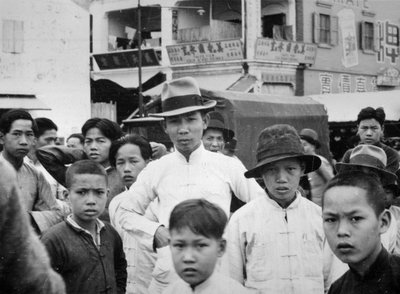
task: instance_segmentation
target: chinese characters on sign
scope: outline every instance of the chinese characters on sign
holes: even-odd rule
[[[364,76],[354,76],[347,74],[334,74],[325,72],[319,74],[320,88],[320,93],[323,94],[338,93],[336,92],[342,93],[361,92],[376,91],[376,78],[369,78],[370,82],[370,89],[367,89],[367,85],[368,79]],[[333,85],[337,85],[338,91],[333,91]]]
[[[395,68],[385,68],[385,69],[379,72],[377,78],[377,85],[382,86],[399,86],[400,84],[400,71]]]
[[[100,70],[118,69],[125,68],[133,68],[138,67],[139,59],[138,50],[126,50],[124,51],[101,54],[92,54]],[[156,51],[153,49],[142,49],[142,66],[156,66],[160,65],[158,57]]]
[[[243,59],[243,54],[242,45],[239,39],[232,40],[213,41],[190,43],[168,46],[166,47],[170,61],[172,65],[185,64],[203,64],[213,62],[233,60],[239,60]]]
[[[343,9],[338,13],[339,21],[339,26],[341,31],[342,41],[343,50],[342,61],[343,66],[347,68],[352,67],[358,65],[358,58],[357,41],[355,23],[355,16],[353,10],[349,9]]]
[[[256,53],[255,58],[259,60],[282,62],[300,63],[309,64],[314,64],[315,62],[317,47],[315,44],[308,44],[304,43],[287,41],[283,41],[266,38],[258,38],[256,42]]]
[[[378,21],[378,35],[379,43],[377,57],[377,61],[380,63],[384,63],[385,59],[389,60],[391,64],[396,64],[399,57],[399,28],[397,25],[393,24],[388,21]]]

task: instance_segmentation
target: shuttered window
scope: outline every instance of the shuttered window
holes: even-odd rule
[[[23,36],[24,30],[24,25],[23,21],[11,20],[3,20],[2,25],[2,34],[3,38],[2,43],[2,51],[5,53],[22,53],[24,48]]]

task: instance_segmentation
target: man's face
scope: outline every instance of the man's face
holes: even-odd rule
[[[205,131],[202,139],[205,149],[206,149],[213,152],[221,152],[224,148],[225,143],[222,130],[214,129],[210,128]]]
[[[83,149],[83,145],[81,143],[80,139],[75,137],[72,137],[67,140],[67,147],[70,148],[79,148]]]
[[[368,268],[375,259],[381,247],[380,235],[386,231],[388,226],[387,212],[382,212],[379,218],[367,200],[367,191],[358,187],[348,186],[336,186],[327,190],[324,195],[323,212],[323,227],[330,247],[337,257],[343,262],[348,264],[357,270],[358,269]]]
[[[301,139],[301,142],[303,146],[304,150],[305,153],[308,154],[314,154],[315,152],[315,146],[311,144],[307,141],[303,139]]]
[[[377,120],[372,118],[373,119],[366,119],[359,122],[357,135],[358,134],[359,135],[361,142],[361,143],[368,144],[374,144],[380,141],[380,137],[381,138],[383,134],[383,130],[381,126]]]
[[[57,131],[54,129],[50,130],[46,130],[42,135],[37,138],[36,144],[36,148],[39,148],[43,146],[51,145],[55,145],[57,137]]]
[[[80,225],[85,228],[92,223],[103,213],[106,204],[108,191],[105,176],[94,174],[75,174],[73,178],[71,186],[68,190],[68,201],[70,202],[74,220]]]
[[[165,119],[166,125],[166,132],[169,136],[175,147],[178,151],[185,155],[190,155],[201,143],[202,136],[203,132],[207,127],[207,116],[203,117],[199,111],[194,111],[196,112],[187,113],[177,116],[168,117]]]
[[[304,169],[301,165],[299,160],[294,158],[290,158],[288,159],[284,159],[274,162],[267,164],[262,168],[261,173],[263,179],[266,187],[268,191],[268,195],[279,203],[283,203],[290,200],[294,197],[295,193],[299,186],[300,178],[303,174]]]
[[[27,155],[35,142],[35,136],[32,127],[32,121],[23,119],[19,119],[14,121],[11,125],[9,132],[3,135],[1,139],[3,146],[3,151],[9,156],[17,159],[21,159]]]
[[[203,282],[210,277],[214,270],[218,258],[222,256],[225,250],[226,242],[222,239],[209,238],[202,235],[193,233],[189,228],[183,228],[179,230],[172,230],[170,236],[170,248],[175,269],[177,273],[182,279],[193,287]]]
[[[85,137],[84,146],[84,150],[88,157],[92,160],[101,164],[105,167],[109,167],[109,150],[111,146],[111,140],[104,136],[102,132],[97,128],[93,128],[88,130]]]

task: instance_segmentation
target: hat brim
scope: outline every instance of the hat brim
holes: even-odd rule
[[[381,176],[383,180],[383,185],[387,184],[391,184],[396,182],[398,178],[397,175],[384,169],[369,165],[356,164],[348,163],[343,163],[339,162],[341,163],[336,163],[335,168],[338,173],[342,172],[347,168],[365,167],[370,168],[377,171]]]
[[[244,174],[246,178],[254,178],[261,177],[261,168],[267,164],[271,163],[285,159],[297,158],[298,159],[305,163],[305,167],[304,174],[306,174],[316,170],[320,167],[321,163],[321,159],[318,156],[305,154],[287,155],[280,155],[267,158],[258,163],[253,169],[249,170]]]
[[[153,113],[149,114],[149,116],[158,117],[166,117],[175,116],[183,114],[192,112],[197,111],[207,110],[215,107],[218,101],[212,100],[205,102],[204,105],[199,106],[199,105],[194,106],[190,106],[177,109],[165,112],[157,113]]]

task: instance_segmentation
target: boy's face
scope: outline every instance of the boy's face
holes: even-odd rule
[[[262,168],[261,173],[263,179],[266,187],[268,191],[269,196],[279,202],[288,200],[292,199],[299,185],[300,179],[303,174],[304,169],[301,165],[299,160],[294,158],[290,158],[281,160],[267,164]]]
[[[170,233],[170,248],[172,253],[172,257],[175,269],[179,276],[187,283],[194,287],[206,280],[213,273],[218,257],[221,257],[225,253],[226,241],[223,239],[208,238],[202,235],[195,234],[188,228],[184,228],[180,230],[172,230]]]
[[[361,143],[368,144],[374,144],[380,141],[380,137],[381,138],[383,134],[383,130],[380,124],[376,119],[373,118],[369,119],[361,120],[358,126],[358,134],[360,138]]]
[[[84,146],[84,150],[88,157],[92,160],[99,163],[105,167],[109,167],[109,150],[111,146],[111,140],[104,136],[104,134],[97,128],[93,128],[88,130],[85,137]]]
[[[45,146],[51,145],[55,145],[57,138],[57,131],[54,129],[50,129],[52,130],[47,130],[39,137],[38,138],[36,144],[36,148],[39,148]]]
[[[225,143],[222,131],[217,129],[207,129],[204,134],[202,139],[205,149],[214,152],[221,152],[224,148]]]
[[[105,176],[94,174],[75,174],[73,178],[71,186],[68,190],[67,195],[69,202],[70,202],[74,220],[83,227],[94,222],[103,212],[106,204],[108,191]]]
[[[370,265],[374,262],[381,249],[381,244],[380,235],[386,231],[390,223],[390,218],[387,211],[382,212],[378,217],[367,200],[367,191],[358,187],[348,186],[336,186],[327,190],[324,195],[323,212],[323,226],[329,244],[332,250],[341,261],[348,264],[357,270],[368,269]]]
[[[196,149],[201,143],[202,136],[203,132],[207,127],[208,120],[208,116],[202,116],[200,111],[196,111],[194,112],[186,113],[181,115],[169,117],[165,118],[166,127],[166,131],[177,150],[183,154],[189,154]]]
[[[117,152],[115,157],[116,163],[116,169],[118,173],[123,181],[125,186],[129,188],[136,180],[138,175],[147,164],[149,160],[144,160],[142,156],[140,148],[136,145],[132,144],[126,144],[121,146]]]
[[[21,159],[27,155],[35,142],[35,136],[32,127],[32,121],[23,119],[18,119],[11,123],[9,132],[1,136],[1,141],[5,153],[14,158]]]

